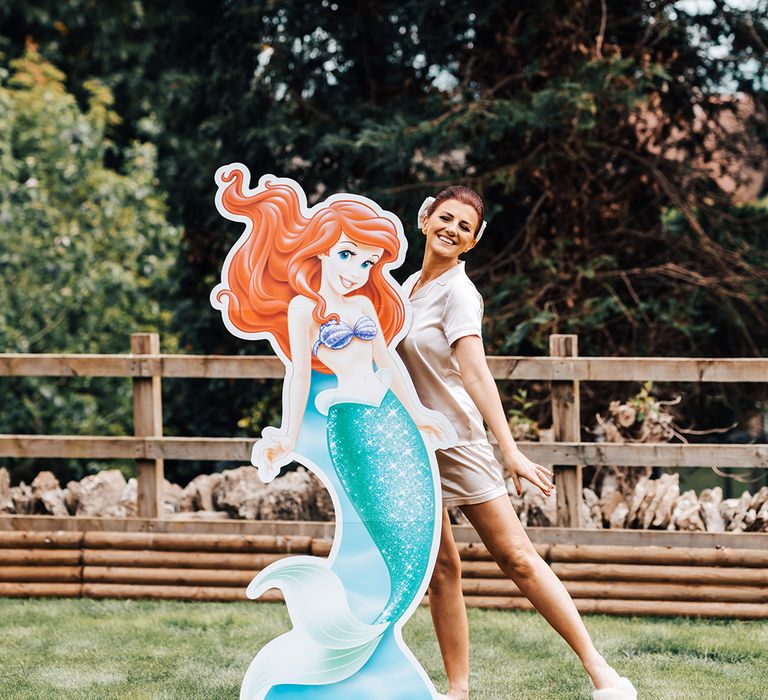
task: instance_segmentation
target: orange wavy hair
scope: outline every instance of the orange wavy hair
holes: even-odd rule
[[[339,319],[338,314],[327,314],[325,301],[318,293],[321,280],[321,263],[317,256],[328,252],[344,232],[354,242],[383,248],[383,256],[371,267],[367,283],[356,292],[368,297],[374,305],[387,343],[397,334],[404,322],[404,303],[383,274],[383,264],[398,258],[400,240],[394,223],[378,214],[371,206],[355,200],[337,200],[319,209],[308,219],[302,213],[300,200],[295,190],[286,184],[265,182],[265,190],[245,195],[246,174],[236,167],[220,179],[225,184],[220,197],[221,206],[231,214],[249,219],[252,224],[249,234],[233,254],[222,289],[217,293],[217,301],[228,298],[227,313],[229,321],[243,333],[267,332],[272,334],[282,351],[290,359],[287,314],[289,302],[298,294],[314,299],[313,319],[319,324]],[[325,373],[331,373],[317,358],[312,357],[312,368]]]

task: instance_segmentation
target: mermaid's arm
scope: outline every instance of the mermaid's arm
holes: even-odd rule
[[[251,461],[259,470],[260,477],[267,483],[276,477],[281,467],[289,462],[288,456],[294,449],[303,420],[309,392],[311,373],[311,352],[309,331],[312,320],[312,302],[302,297],[296,297],[291,301],[288,311],[288,325],[291,362],[287,369],[286,375],[287,389],[284,393],[283,418],[280,430],[269,426],[262,431],[262,439],[256,442],[253,447]]]
[[[295,443],[298,437],[306,408],[309,393],[311,376],[311,342],[309,332],[312,321],[313,302],[305,297],[297,296],[290,302],[288,310],[288,327],[291,358],[291,366],[285,380],[289,381],[288,396],[288,405],[284,407],[284,412],[281,430]]]

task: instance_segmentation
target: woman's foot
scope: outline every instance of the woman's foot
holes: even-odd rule
[[[621,677],[607,662],[602,656],[598,655],[588,662],[583,665],[591,679],[593,686],[597,689],[613,688],[618,686]]]
[[[469,700],[469,693],[467,688],[455,687],[451,686],[448,691],[444,697],[448,700]]]
[[[592,692],[592,700],[637,700],[637,691],[630,681],[625,677],[621,677],[617,685],[611,688],[595,689]]]

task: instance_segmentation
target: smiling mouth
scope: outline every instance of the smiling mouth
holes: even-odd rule
[[[341,283],[346,289],[350,289],[355,286],[355,282],[352,281],[340,275],[339,274],[339,279]]]
[[[447,237],[437,234],[437,238],[441,241],[449,245],[450,245],[454,246],[458,244],[453,240]]]

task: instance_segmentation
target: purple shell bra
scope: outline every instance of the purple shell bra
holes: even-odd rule
[[[377,334],[378,330],[374,321],[368,315],[362,315],[353,326],[344,321],[338,322],[332,320],[320,326],[318,338],[313,347],[312,354],[316,357],[320,346],[324,345],[330,349],[340,349],[345,347],[356,337],[362,340],[371,341]]]

